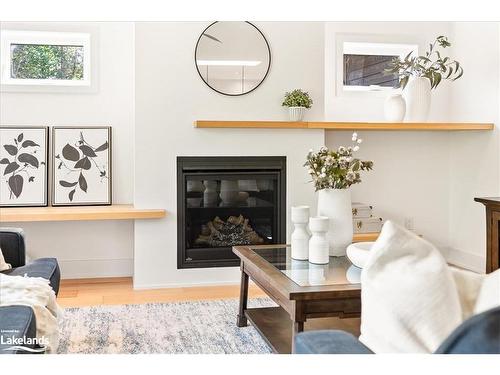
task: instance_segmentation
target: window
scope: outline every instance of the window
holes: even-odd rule
[[[1,85],[8,85],[85,86],[90,86],[90,34],[84,33],[49,32],[1,30]]]
[[[338,62],[337,89],[342,92],[357,91],[376,91],[391,90],[399,87],[399,77],[395,74],[387,74],[385,70],[392,59],[396,57],[404,58],[408,53],[413,52],[418,53],[418,46],[415,44],[402,44],[377,42],[347,41],[343,41],[337,46]]]

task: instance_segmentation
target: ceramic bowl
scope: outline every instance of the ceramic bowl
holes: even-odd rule
[[[354,266],[362,269],[368,258],[370,250],[374,243],[375,242],[357,242],[359,243],[354,243],[348,246],[346,252],[348,258]]]

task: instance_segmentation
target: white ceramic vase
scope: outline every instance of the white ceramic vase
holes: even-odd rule
[[[305,113],[305,107],[288,107],[289,109],[289,115],[290,121],[293,121],[298,122],[302,121]]]
[[[309,206],[297,206],[291,208],[291,220],[294,225],[294,231],[291,236],[291,255],[292,259],[299,260],[307,260],[309,255],[309,240],[310,236],[307,230],[307,225],[309,221],[309,216],[310,211]]]
[[[309,229],[310,228],[312,235],[309,241],[309,262],[315,264],[325,264],[329,263],[329,246],[328,241],[326,235],[328,231],[329,227],[329,218],[322,216],[310,217]]]
[[[406,103],[406,114],[405,121],[410,122],[424,122],[427,120],[431,103],[431,87],[429,79],[422,77],[411,77],[403,93]]]
[[[402,122],[405,116],[406,108],[406,104],[405,100],[401,94],[394,94],[396,95],[391,95],[387,98],[385,102],[384,109],[385,119],[390,122]]]
[[[351,194],[350,189],[324,189],[319,191],[318,202],[318,216],[325,216],[329,218],[329,229],[327,237],[329,242],[330,256],[345,256],[347,247],[352,243],[353,235],[353,222],[352,217]]]

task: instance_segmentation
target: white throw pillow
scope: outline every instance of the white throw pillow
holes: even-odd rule
[[[4,271],[8,269],[12,268],[10,264],[5,262],[5,261],[1,248],[0,249],[0,271]]]
[[[455,267],[451,266],[449,268],[453,276],[456,286],[460,301],[462,312],[462,320],[465,320],[472,316],[475,312],[474,311],[477,300],[485,275],[476,273]]]
[[[477,297],[476,302],[474,309],[474,314],[478,314],[492,308],[500,306],[500,269],[485,276],[484,277],[479,293]]]
[[[388,220],[384,225],[380,235],[370,251],[370,256],[361,273],[362,295],[361,341],[376,353],[432,353],[462,321],[462,313],[460,301],[452,274],[440,252],[429,242]]]

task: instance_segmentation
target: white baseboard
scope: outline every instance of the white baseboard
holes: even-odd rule
[[[476,272],[481,273],[485,273],[485,267],[486,261],[485,257],[475,254],[470,253],[456,248],[447,247],[445,248],[440,248],[441,251],[447,262],[453,265],[470,270]]]
[[[119,277],[129,277],[133,275],[133,259],[100,259],[78,260],[64,260],[58,259],[61,270],[61,275],[62,279],[94,278]]]
[[[240,281],[234,280],[236,281],[231,281],[209,282],[195,282],[173,283],[149,284],[136,284],[135,282],[133,287],[135,290],[148,289],[176,288],[188,287],[192,287],[201,286],[199,287],[208,286],[234,285],[239,285]],[[251,279],[249,283],[252,283]]]

